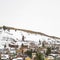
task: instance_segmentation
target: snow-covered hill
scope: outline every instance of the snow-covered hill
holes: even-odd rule
[[[28,42],[34,42],[36,44],[40,43],[38,42],[41,41],[41,42],[45,41],[49,43],[53,43],[51,44],[56,43],[60,43],[60,38],[59,37],[51,36],[45,34],[40,32],[29,31],[29,30],[18,29],[10,27],[2,26],[4,27],[0,27],[0,48],[3,48],[6,43],[6,45],[11,44],[16,44],[21,45],[21,43],[25,43],[28,44]]]

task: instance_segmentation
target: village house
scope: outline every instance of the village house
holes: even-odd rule
[[[56,43],[55,45],[54,43],[54,47],[58,50],[60,50],[60,43]]]
[[[18,57],[13,59],[11,60],[23,60],[23,58],[22,57]]]
[[[56,58],[56,60],[60,60],[60,53]]]
[[[8,60],[9,58],[9,54],[1,54],[1,60]]]
[[[43,47],[39,47],[37,51],[41,53],[45,54],[47,49]]]
[[[12,47],[13,48],[16,50],[18,47],[18,45],[10,44],[9,43],[10,51]]]
[[[45,41],[42,42],[42,47],[47,47],[45,48],[50,47],[53,45]]]
[[[26,44],[24,43],[23,45],[23,42],[21,46],[18,50],[17,48],[17,53],[23,53],[27,51],[28,49],[28,44]]]
[[[52,56],[49,56],[45,57],[45,60],[54,60],[54,57]]]
[[[31,42],[29,46],[30,49],[32,49],[32,51],[37,51],[38,47],[38,45],[37,45],[33,42]]]
[[[7,48],[3,48],[5,49],[2,49],[1,53],[4,54],[8,54],[9,53],[9,49]]]
[[[9,51],[10,59],[15,58],[17,54],[16,49],[17,51],[18,45],[10,44],[9,44]]]

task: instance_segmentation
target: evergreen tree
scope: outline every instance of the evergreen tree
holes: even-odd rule
[[[3,26],[3,30],[6,30],[7,29],[6,26]]]
[[[45,45],[43,41],[42,43],[42,47],[45,47]]]
[[[36,53],[36,59],[34,60],[44,60],[44,57],[42,53]]]
[[[28,50],[24,53],[27,55],[31,58],[32,58],[32,50]]]
[[[25,37],[23,36],[22,36],[22,40],[23,42]]]
[[[48,47],[46,53],[47,56],[51,53],[51,49],[52,48]]]
[[[39,39],[39,44],[41,44],[41,41]]]

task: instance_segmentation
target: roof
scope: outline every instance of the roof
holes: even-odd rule
[[[52,56],[48,56],[48,59],[54,59],[54,57]]]
[[[18,45],[13,45],[9,44],[9,47],[13,47],[18,48]]]
[[[26,60],[31,60],[31,58],[27,56],[25,59]]]

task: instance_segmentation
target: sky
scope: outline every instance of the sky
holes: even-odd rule
[[[4,26],[2,25],[9,26],[19,28],[30,30],[41,32],[42,32],[49,35],[53,35],[59,37],[60,37],[60,0],[0,0],[0,26]]]

